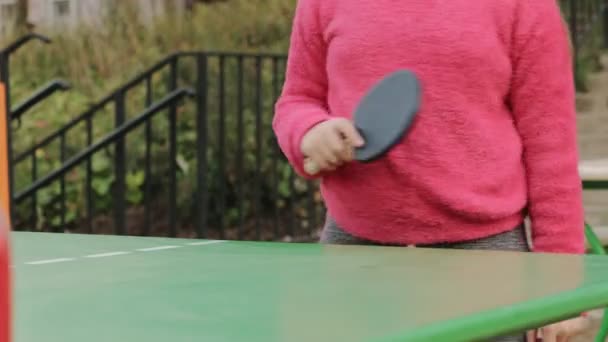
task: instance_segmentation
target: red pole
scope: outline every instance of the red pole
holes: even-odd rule
[[[8,236],[9,226],[4,213],[0,213],[0,342],[7,342],[11,341],[11,326],[12,322],[11,315],[11,285],[9,253],[9,240]]]
[[[9,235],[10,229],[9,214],[10,196],[9,192],[8,161],[7,116],[5,103],[5,96],[4,85],[0,82],[0,342],[10,342],[12,333],[11,329],[12,323],[11,312],[12,308],[11,303],[11,282],[9,252]]]

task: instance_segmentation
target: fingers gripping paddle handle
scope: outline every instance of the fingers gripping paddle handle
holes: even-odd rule
[[[317,175],[320,171],[320,167],[311,159],[307,157],[304,160],[304,168],[305,172],[312,176]]]
[[[312,176],[314,176],[318,174],[321,170],[319,166],[315,161],[308,157],[305,157],[304,160],[303,166],[306,173]]]

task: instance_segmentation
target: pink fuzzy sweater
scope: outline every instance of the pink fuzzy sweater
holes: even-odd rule
[[[316,124],[334,117],[350,117],[358,101],[367,89],[381,77],[399,68],[407,68],[416,73],[422,82],[423,102],[414,126],[403,140],[382,158],[372,163],[350,163],[336,171],[322,175],[322,192],[329,213],[343,229],[357,236],[380,242],[419,244],[458,241],[485,237],[512,229],[527,215],[531,217],[534,252],[581,253],[584,249],[583,212],[578,168],[573,79],[567,33],[555,0],[503,0],[499,1],[445,0],[299,0],[294,21],[284,89],[277,103],[273,126],[282,150],[298,173],[306,178],[300,144],[303,135]]]

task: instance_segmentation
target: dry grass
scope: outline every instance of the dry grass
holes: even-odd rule
[[[263,51],[286,52],[295,0],[262,0],[253,2],[245,0],[232,0],[206,5],[198,5],[195,11],[180,15],[169,12],[154,19],[153,23],[145,23],[138,14],[133,2],[123,1],[102,19],[101,27],[83,24],[74,31],[52,33],[53,45],[33,44],[23,48],[13,57],[12,67],[13,104],[29,96],[36,88],[53,78],[63,78],[73,83],[73,91],[54,97],[44,104],[34,109],[31,113],[45,113],[44,117],[61,116],[52,121],[64,121],[129,78],[171,52],[178,50],[206,50]],[[6,44],[15,37],[0,41],[0,46]]]

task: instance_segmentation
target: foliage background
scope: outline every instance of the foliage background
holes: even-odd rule
[[[53,95],[26,114],[14,136],[14,150],[19,153],[84,111],[93,103],[173,51],[273,52],[284,54],[287,50],[295,1],[273,0],[255,1],[231,0],[197,6],[184,16],[170,11],[151,22],[142,22],[131,2],[117,1],[113,10],[104,17],[102,27],[91,27],[84,24],[76,30],[52,32],[39,32],[52,37],[51,45],[33,44],[25,47],[12,57],[11,70],[12,100],[14,105],[25,99],[37,88],[54,78],[66,79],[73,85],[70,91]],[[253,215],[249,201],[255,189],[245,187],[255,175],[255,148],[252,139],[246,139],[244,181],[234,180],[236,157],[229,152],[224,169],[220,171],[216,131],[212,129],[210,138],[209,193],[212,225],[222,225],[234,229]],[[258,212],[267,211],[266,216],[300,215],[299,227],[309,228],[311,224],[305,217],[312,215],[309,201],[301,199],[302,204],[293,203],[286,213],[277,213],[287,208],[286,202],[296,193],[302,193],[302,198],[314,197],[317,205],[319,197],[309,186],[292,175],[288,165],[273,151],[271,137],[264,136],[267,160],[262,165],[266,178],[258,178],[263,208],[258,208]],[[36,227],[29,226],[31,209],[27,203],[19,208],[26,229],[53,229],[64,219],[73,230],[80,226],[85,213],[86,200],[82,185],[84,174],[81,167],[67,176],[67,215],[61,215],[61,204],[56,201],[61,190],[58,182],[40,192],[37,200]],[[193,105],[188,103],[180,108],[179,137],[180,153],[176,162],[180,167],[178,197],[179,202],[181,235],[192,234],[191,223],[196,210],[191,193],[194,180],[195,145]],[[93,159],[97,232],[111,229],[112,189],[114,178],[111,151],[105,151]],[[130,208],[128,221],[132,232],[141,226],[141,213],[143,178],[141,163],[144,146],[141,131],[126,143],[130,148],[127,181]],[[155,198],[157,219],[166,222],[166,172],[168,168],[166,135],[159,134],[154,137]],[[43,175],[60,166],[59,141],[37,152],[38,174]],[[112,129],[113,108],[107,107],[94,123],[95,138],[99,138]],[[84,130],[80,129],[66,136],[68,157],[86,145]],[[245,100],[246,136],[253,138],[255,102],[250,90]],[[145,102],[145,91],[136,90],[126,98],[129,115],[133,116],[143,109],[141,105]],[[31,165],[25,162],[18,165],[15,174],[18,191],[31,183]],[[237,141],[234,116],[228,116],[225,149],[235,152]],[[265,127],[269,124],[276,89],[266,92],[262,103]],[[193,85],[194,63],[186,63],[180,70],[180,83]],[[256,81],[253,61],[245,61],[245,83],[251,85]],[[236,94],[236,81],[226,81],[227,112],[235,106],[229,96]],[[163,95],[167,75],[161,74],[156,81],[154,92],[156,100]],[[226,61],[226,80],[235,80],[235,60]],[[217,108],[217,84],[210,84],[210,108]],[[163,116],[154,122],[155,131],[165,132],[169,124]],[[264,89],[272,89],[270,70],[267,65],[263,70]],[[216,78],[218,71],[217,61],[210,61],[210,79]],[[217,127],[218,114],[216,110],[209,119],[211,127]],[[271,166],[281,181],[268,178]],[[159,223],[155,233],[164,234],[167,227]],[[222,210],[214,199],[221,195],[224,201]],[[275,187],[281,193],[269,198]],[[282,222],[273,222],[274,231]],[[223,209],[225,218],[217,217]],[[3,45],[17,37],[7,38]],[[282,236],[295,234],[286,232]]]

